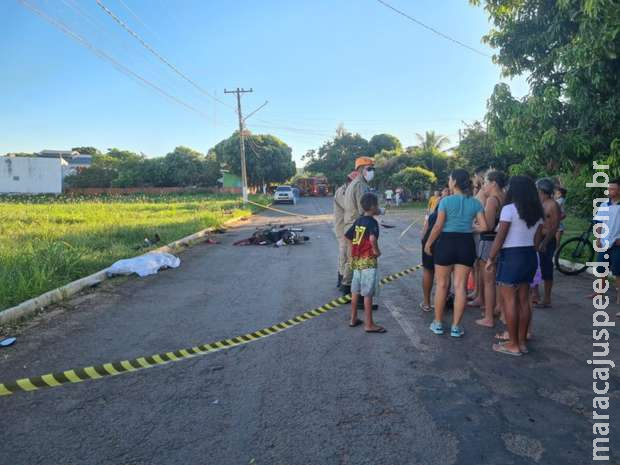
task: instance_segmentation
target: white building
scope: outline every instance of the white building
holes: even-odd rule
[[[63,187],[63,171],[68,164],[63,158],[47,158],[5,156],[0,158],[0,193],[37,194],[49,193],[56,194],[62,193]]]

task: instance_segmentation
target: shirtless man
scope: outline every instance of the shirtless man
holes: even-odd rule
[[[545,217],[543,227],[543,239],[539,248],[539,255],[541,275],[544,282],[544,294],[543,301],[535,305],[536,308],[547,308],[551,307],[551,294],[553,283],[553,274],[554,270],[553,259],[557,245],[556,240],[556,234],[559,227],[561,212],[560,207],[554,198],[554,184],[552,180],[547,178],[543,178],[535,182],[543,208]]]

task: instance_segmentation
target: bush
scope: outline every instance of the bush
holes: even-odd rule
[[[424,168],[417,166],[419,167],[408,167],[403,169],[391,177],[391,180],[395,187],[402,187],[412,193],[425,191],[428,190],[437,182],[437,178],[434,173]]]

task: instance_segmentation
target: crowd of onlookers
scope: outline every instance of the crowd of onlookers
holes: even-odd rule
[[[453,319],[449,334],[454,337],[461,337],[464,333],[461,321],[465,307],[481,307],[481,317],[475,323],[485,327],[494,327],[497,317],[506,323],[507,329],[495,335],[499,340],[492,348],[499,352],[516,356],[527,353],[527,337],[531,330],[532,308],[550,308],[553,282],[553,259],[557,244],[561,221],[565,215],[555,196],[565,197],[566,190],[559,191],[550,179],[544,178],[535,182],[526,176],[514,176],[509,180],[503,172],[494,170],[478,173],[471,179],[465,170],[455,170],[450,177],[449,185],[441,192],[436,192],[429,202],[429,210],[423,233],[423,302],[419,303],[422,310],[436,313],[430,329],[436,334],[444,334],[442,318],[446,304],[450,299],[450,289],[453,289]],[[540,282],[545,286],[542,299],[537,295]],[[435,284],[435,300],[431,304],[431,289]]]
[[[472,177],[464,169],[456,169],[451,174],[447,186],[430,197],[422,234],[423,300],[419,305],[424,312],[435,312],[430,330],[439,336],[445,332],[443,316],[448,305],[453,311],[449,332],[452,337],[461,337],[465,334],[461,322],[465,307],[480,307],[482,313],[475,323],[492,329],[498,319],[505,323],[506,330],[497,332],[493,350],[503,354],[518,356],[528,353],[528,339],[531,335],[533,308],[551,308],[554,277],[554,255],[564,230],[566,190],[547,177],[536,181],[526,176],[509,176],[498,170],[480,170]],[[357,317],[357,308],[365,308],[365,324],[366,332],[385,332],[384,328],[375,325],[372,319],[373,298],[378,281],[377,273],[379,226],[374,216],[381,213],[376,196],[369,192],[368,184],[374,176],[374,164],[371,158],[361,157],[356,162],[356,170],[349,175],[349,181],[337,191],[334,199],[336,231],[340,244],[339,285],[344,293],[352,294],[351,327],[362,323]],[[609,182],[609,201],[601,206],[611,211],[603,222],[610,231],[609,244],[597,259],[609,262],[612,273],[620,277],[620,199],[618,195],[618,179]],[[389,189],[385,196],[391,204],[395,193]]]

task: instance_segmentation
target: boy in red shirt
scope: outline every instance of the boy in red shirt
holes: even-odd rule
[[[351,287],[351,314],[350,327],[358,326],[361,322],[357,317],[357,307],[360,294],[364,299],[365,331],[369,333],[383,333],[387,331],[382,327],[373,323],[372,310],[373,298],[378,288],[379,281],[377,269],[377,260],[381,253],[378,247],[379,225],[373,216],[379,214],[378,199],[373,193],[365,193],[360,200],[364,215],[358,218],[344,235],[351,243],[351,268],[353,272]]]

